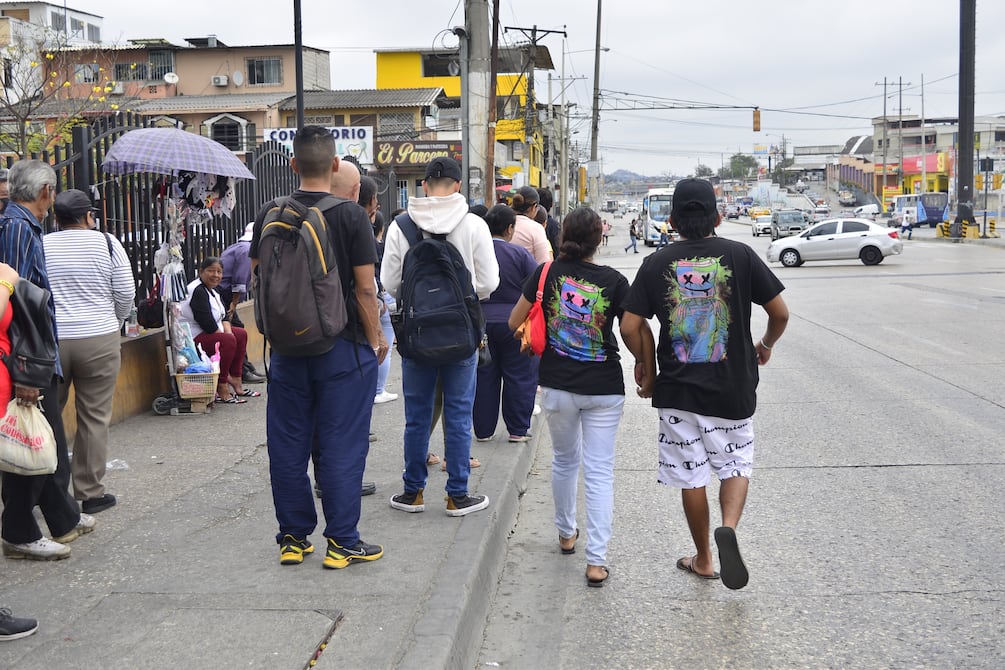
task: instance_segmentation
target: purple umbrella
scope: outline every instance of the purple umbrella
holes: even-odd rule
[[[115,141],[104,158],[103,169],[110,174],[125,174],[146,172],[176,176],[179,172],[193,172],[237,178],[256,178],[231,151],[215,140],[175,128],[145,128],[126,132]]]

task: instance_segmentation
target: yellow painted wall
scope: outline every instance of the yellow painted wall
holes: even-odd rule
[[[422,77],[422,54],[418,52],[382,52],[376,54],[376,89],[426,88],[442,87],[447,97],[460,97],[461,93],[460,77]],[[519,95],[522,106],[526,92],[526,80],[518,75],[510,74],[497,75],[497,96],[502,97],[512,95]]]

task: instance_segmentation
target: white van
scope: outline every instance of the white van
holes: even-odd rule
[[[852,211],[855,217],[872,218],[878,215],[881,211],[879,205],[875,204],[868,204],[856,208]]]

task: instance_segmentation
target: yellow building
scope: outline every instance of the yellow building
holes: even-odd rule
[[[497,180],[506,183],[519,173],[529,171],[529,178],[522,180],[534,186],[544,186],[544,132],[537,114],[526,115],[528,80],[524,73],[528,48],[500,48],[497,72],[497,113],[495,163]],[[461,90],[459,52],[455,50],[423,49],[377,49],[376,54],[377,89],[424,88],[442,88],[447,99],[446,105],[441,107],[437,128],[438,139],[459,141],[461,137]],[[554,69],[548,49],[537,45],[534,55],[536,69]],[[534,95],[539,102],[541,94]],[[528,129],[527,118],[532,125]]]

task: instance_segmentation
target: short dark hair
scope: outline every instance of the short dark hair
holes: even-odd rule
[[[488,225],[492,235],[497,236],[503,235],[508,228],[515,225],[516,215],[514,211],[506,205],[502,204],[497,204],[488,210],[484,218]]]
[[[377,195],[378,186],[375,180],[368,176],[361,176],[359,193],[358,198],[358,203],[364,207],[368,206],[373,199]]]
[[[592,257],[602,241],[603,229],[601,218],[595,211],[587,207],[579,207],[574,210],[563,219],[559,250],[559,260],[579,260]]]
[[[208,256],[201,261],[198,267],[198,270],[200,273],[204,270],[215,264],[219,264],[222,268],[222,261],[220,257],[214,256]]]
[[[538,188],[539,199],[539,203],[541,207],[550,213],[550,211],[554,204],[554,199],[552,191],[547,188]]]
[[[469,212],[478,216],[484,219],[489,209],[483,204],[474,204],[469,207]]]
[[[715,227],[719,219],[719,214],[716,212],[709,214],[702,212],[696,212],[678,216],[670,220],[673,227],[680,235],[684,239],[692,240],[705,238],[714,233]]]
[[[332,162],[336,156],[336,145],[335,140],[330,131],[320,126],[309,125],[298,131],[293,140],[293,149],[298,171],[301,177],[315,178],[330,175]]]

